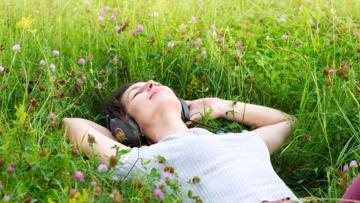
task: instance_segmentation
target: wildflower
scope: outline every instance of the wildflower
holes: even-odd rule
[[[193,25],[197,23],[197,21],[195,17],[193,16],[192,16],[189,22],[189,23]]]
[[[94,55],[90,54],[88,54],[86,58],[87,60],[91,62],[94,58]]]
[[[358,167],[358,164],[356,160],[353,160],[351,161],[349,166],[354,168]]]
[[[158,186],[154,191],[154,196],[159,199],[163,199],[164,198],[164,194],[160,188]]]
[[[6,194],[4,195],[2,200],[4,201],[2,202],[9,202],[11,198],[11,195],[10,194]]]
[[[138,34],[144,30],[144,29],[143,25],[139,25],[141,24],[137,25],[137,27],[131,31],[131,34],[134,36],[138,35]]]
[[[172,173],[169,172],[171,171],[164,171],[163,176],[165,179],[171,179],[172,177]]]
[[[340,66],[340,67],[337,73],[338,73],[338,74],[341,78],[345,80],[348,79],[348,75],[350,66],[347,62],[343,62]]]
[[[39,156],[44,157],[46,155],[46,151],[43,149],[41,149],[39,153]]]
[[[59,51],[57,50],[53,50],[52,53],[53,57],[58,57],[59,55]]]
[[[48,117],[48,120],[51,121],[55,121],[56,117],[56,114],[53,112],[52,111]]]
[[[335,8],[331,8],[330,11],[331,14],[334,15],[335,15],[336,11]]]
[[[73,156],[78,156],[80,153],[77,147],[75,146],[73,146],[71,152]]]
[[[171,173],[174,173],[174,168],[171,166],[166,166],[164,169],[165,173],[167,171]]]
[[[343,167],[343,172],[344,172],[348,171],[349,167],[350,166],[346,163]]]
[[[217,41],[217,44],[222,45],[224,45],[224,41],[223,38],[219,38]]]
[[[6,169],[9,174],[10,174],[14,173],[15,169],[15,164],[9,164]]]
[[[197,38],[194,42],[194,44],[199,46],[203,44],[203,43],[201,38]]]
[[[168,42],[167,45],[168,48],[173,48],[175,44],[175,43],[171,41],[172,42]]]
[[[4,72],[5,71],[5,67],[1,66],[0,67],[0,72]]]
[[[116,166],[118,162],[118,157],[117,157],[113,155],[113,156],[110,157],[109,164],[111,168],[112,166],[112,168]]]
[[[215,39],[217,36],[217,34],[215,30],[212,32],[212,35]]]
[[[21,48],[19,44],[15,44],[12,48],[13,51],[15,52],[19,52]]]
[[[210,26],[212,30],[216,30],[216,26],[213,22],[213,24],[210,25],[212,26]]]
[[[56,69],[56,65],[54,64],[50,64],[50,66],[49,66],[52,71],[55,71]]]
[[[103,84],[99,82],[97,82],[97,86],[96,84],[95,88],[99,89],[99,90],[103,88]]]
[[[302,41],[298,39],[295,41],[295,45],[298,49],[302,44]]]
[[[236,42],[238,48],[241,49],[243,48],[243,43],[240,39],[238,42],[237,40],[237,44]]]
[[[113,15],[110,17],[111,21],[115,22],[116,21],[116,17],[117,16]]]
[[[285,23],[287,20],[287,16],[286,15],[282,15],[278,17],[278,22],[281,23]]]
[[[185,34],[186,32],[186,26],[183,22],[179,27],[180,31],[181,34]]]
[[[288,40],[289,37],[286,33],[282,35],[281,39],[284,40]]]
[[[304,138],[305,141],[310,142],[312,140],[312,136],[310,135],[305,135]]]
[[[31,17],[22,17],[22,19],[18,22],[17,22],[16,26],[21,29],[27,30],[31,30],[33,24],[33,20],[35,20]]]
[[[165,182],[165,180],[164,179],[160,179],[158,186],[160,186],[158,187],[164,186]]]
[[[85,63],[85,59],[83,58],[79,58],[77,62],[78,65],[83,65]]]
[[[110,195],[113,200],[115,200],[112,202],[116,203],[120,203],[123,202],[123,201],[121,197],[120,192],[118,189],[116,189],[110,194],[112,195]]]
[[[99,10],[99,15],[104,16],[109,12],[110,8],[107,6],[104,7]]]
[[[207,53],[205,48],[202,48],[201,51],[200,55],[204,58],[207,56]]]
[[[105,21],[105,17],[101,15],[98,16],[98,20],[101,24],[102,23]]]
[[[26,194],[24,197],[24,203],[30,203],[32,199],[31,195],[30,194]]]
[[[192,179],[192,183],[194,184],[198,184],[200,182],[200,178],[198,176],[194,176]]]
[[[166,162],[166,158],[160,155],[157,156],[157,160],[159,163],[163,163],[162,164]]]
[[[125,20],[124,25],[123,26],[119,26],[121,27],[116,30],[118,33],[124,32],[122,31],[126,31],[124,30],[129,26],[130,22],[129,20]]]
[[[42,61],[41,59],[39,63],[41,66],[45,66],[46,65],[46,61],[42,59]]]
[[[101,172],[106,172],[108,170],[108,166],[105,164],[101,163],[98,167],[98,171]]]
[[[159,15],[159,13],[154,11],[154,12],[151,13],[151,16],[154,17],[158,17]]]
[[[82,172],[80,171],[76,171],[73,176],[73,178],[77,181],[84,181],[84,176]]]
[[[101,187],[97,185],[93,188],[93,191],[94,195],[100,195],[102,190],[101,191]]]
[[[77,192],[77,190],[73,188],[72,187],[69,191],[69,197],[72,198],[74,197]]]
[[[328,76],[333,75],[334,71],[334,69],[332,65],[329,69],[329,67],[325,67],[323,70],[323,75]]]
[[[271,40],[271,37],[267,35],[266,38],[266,40]]]

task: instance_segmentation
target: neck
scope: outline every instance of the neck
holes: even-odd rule
[[[171,114],[167,113],[166,115],[159,115],[154,117],[152,124],[143,129],[143,131],[150,140],[154,143],[156,143],[168,135],[180,132],[185,130],[188,129],[188,128],[179,116],[178,114]]]

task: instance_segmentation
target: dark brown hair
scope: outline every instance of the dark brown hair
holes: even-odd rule
[[[125,121],[128,117],[128,113],[126,108],[122,102],[121,100],[123,96],[123,95],[128,88],[139,81],[135,81],[130,83],[125,84],[119,89],[111,93],[107,97],[101,109],[102,109],[101,112],[105,115],[110,115],[110,116],[119,118]]]

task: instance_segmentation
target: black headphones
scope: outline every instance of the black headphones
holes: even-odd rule
[[[107,127],[112,133],[116,138],[117,140],[126,145],[132,147],[139,147],[147,144],[144,136],[141,136],[141,132],[139,127],[136,121],[131,117],[130,117],[128,122],[124,122],[124,121],[112,115],[108,114],[106,116],[106,123]],[[190,121],[189,108],[184,99],[179,98],[182,108],[182,120],[185,122]]]

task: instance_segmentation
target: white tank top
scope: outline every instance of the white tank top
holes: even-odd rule
[[[272,166],[268,149],[265,143],[261,138],[254,136],[254,132],[248,131],[240,133],[235,133],[215,134],[201,128],[192,128],[178,133],[168,135],[157,143],[150,146],[145,146],[138,148],[131,148],[130,152],[123,157],[123,162],[116,167],[112,174],[112,179],[117,180],[121,177],[130,177],[148,172],[154,167],[163,170],[164,166],[172,166],[179,177],[179,180],[185,193],[190,189],[193,191],[193,195],[199,195],[204,202],[226,203],[237,202],[252,202],[257,203],[265,200],[272,201],[278,200],[289,197],[290,199],[299,201],[293,193],[280,178],[275,172]],[[142,159],[154,161],[144,167],[138,159],[138,154]],[[190,184],[187,182],[197,175],[200,179],[199,184]],[[167,163],[161,164],[155,160],[158,155],[165,157]],[[188,199],[185,201],[189,202],[192,200]]]

